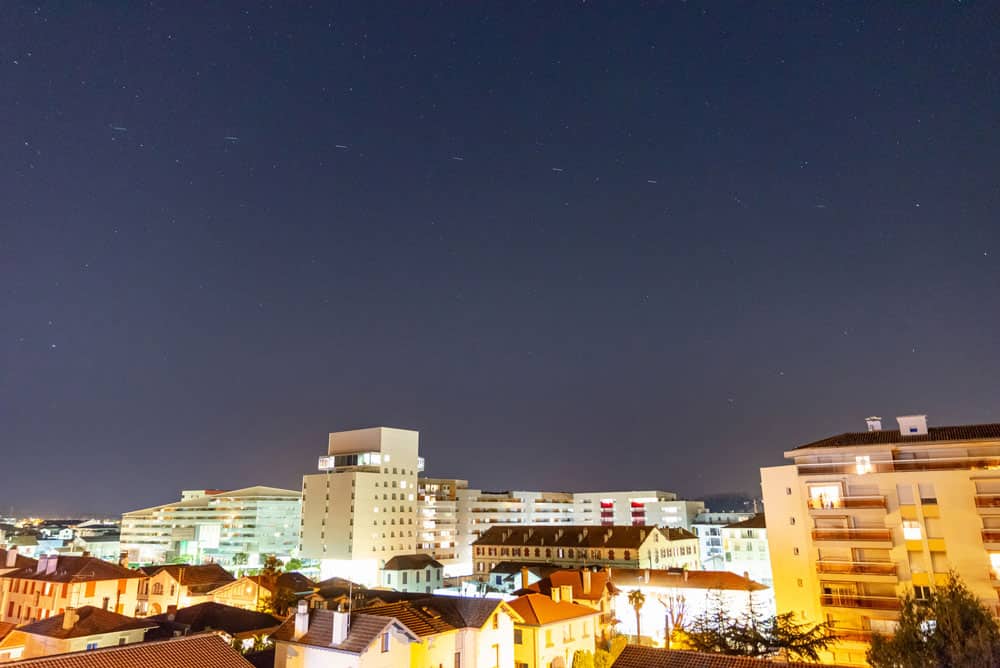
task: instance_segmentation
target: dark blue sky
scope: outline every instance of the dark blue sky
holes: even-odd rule
[[[723,490],[758,491],[758,467],[780,463],[782,450],[831,433],[862,428],[865,415],[928,412],[932,424],[998,420],[1000,245],[1000,13],[991,2],[943,2],[917,7],[861,3],[377,3],[286,7],[237,3],[81,3],[42,5],[11,2],[0,24],[0,508],[40,512],[120,511],[168,501],[183,487],[296,486],[324,451],[327,431],[381,424],[419,429],[429,474],[465,477],[485,488],[559,489],[662,488],[693,496]]]

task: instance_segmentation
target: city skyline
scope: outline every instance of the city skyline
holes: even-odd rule
[[[155,505],[185,489],[267,486],[295,489],[314,470],[329,432],[382,425],[419,430],[428,475],[462,478],[483,489],[667,489],[687,499],[730,490],[760,495],[758,468],[782,463],[781,452],[827,435],[863,430],[865,416],[925,413],[935,426],[998,422],[996,401],[1000,226],[996,226],[1000,91],[991,6],[973,2],[930,7],[637,5],[586,2],[574,5],[273,7],[227,3],[191,10],[171,5],[46,7],[14,2],[0,28],[1,125],[0,216],[0,440],[4,454],[4,483],[0,505],[39,514],[114,513]]]

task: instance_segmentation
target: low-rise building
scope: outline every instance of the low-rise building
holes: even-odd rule
[[[578,651],[594,652],[599,632],[598,611],[590,607],[574,603],[572,598],[555,600],[542,594],[531,593],[510,601],[509,605],[521,619],[514,622],[514,659],[516,668],[547,668],[558,665],[571,666],[574,654]]]
[[[273,555],[283,559],[297,555],[301,505],[301,494],[297,491],[260,486],[234,490],[185,490],[180,501],[122,514],[121,549],[127,552],[129,561],[138,564],[159,564],[180,557],[193,563],[211,561],[228,566],[261,567],[264,555]]]
[[[24,644],[21,658],[31,658],[138,643],[143,641],[147,632],[156,627],[155,623],[118,614],[92,606],[85,606],[81,608],[67,608],[63,613],[19,627],[12,633],[21,635]]]
[[[411,665],[411,644],[419,642],[419,636],[395,618],[356,612],[352,613],[307,607],[306,601],[300,601],[296,614],[288,618],[272,636],[275,644],[274,668],[399,668]]]
[[[70,607],[81,608],[88,605],[126,615],[135,614],[137,610],[139,586],[144,577],[142,573],[91,557],[52,556],[39,558],[36,566],[18,569],[0,575],[0,621],[22,624],[45,619],[61,613]]]
[[[265,575],[245,576],[224,584],[212,590],[209,594],[212,601],[226,605],[249,610],[258,610],[266,608],[273,608],[276,600],[292,606],[300,599],[313,595],[316,585],[312,580],[297,572],[288,572],[273,576]]]
[[[381,572],[382,586],[401,591],[420,593],[432,593],[443,586],[443,565],[428,555],[417,554],[413,555],[402,555],[394,557],[387,561]]]
[[[212,591],[235,580],[234,576],[217,564],[190,565],[186,564],[171,564],[173,565],[145,567],[140,569],[147,577],[140,590],[140,615],[158,615],[171,609],[175,610],[212,600]]]
[[[588,569],[556,570],[535,583],[526,585],[516,594],[539,593],[557,601],[568,601],[591,608],[598,613],[599,637],[606,638],[612,634],[615,618],[613,608],[615,597],[619,591],[612,582],[610,569],[594,570]]]
[[[608,566],[630,568],[649,566],[656,568],[699,568],[698,539],[687,530],[639,526],[571,526],[499,526],[489,529],[474,545],[475,573],[484,578],[500,561],[519,561],[523,563],[550,563],[565,567]]]
[[[89,556],[116,563],[121,559],[121,552],[118,534],[101,534],[85,536],[79,535],[57,550],[58,554],[70,556]]]
[[[158,639],[190,635],[211,631],[223,633],[228,642],[237,641],[245,651],[253,648],[256,643],[264,641],[277,630],[284,620],[270,614],[243,609],[212,602],[195,605],[148,618],[144,621],[151,622],[155,629],[148,634],[148,639]]]
[[[725,551],[723,547],[722,532],[723,527],[752,518],[755,513],[745,512],[715,512],[707,510],[698,514],[692,523],[690,529],[699,539],[699,544],[701,563],[701,568],[705,570],[716,570],[725,569]]]

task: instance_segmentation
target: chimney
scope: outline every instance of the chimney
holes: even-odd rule
[[[561,590],[560,597],[561,600],[569,603],[573,603],[573,590],[571,585],[562,585],[558,588]]]
[[[58,562],[58,555],[50,555],[46,563],[45,574],[51,574],[55,573]]]
[[[167,606],[167,621],[174,621],[176,617],[177,606],[172,604]]]
[[[5,568],[14,568],[16,564],[16,560],[18,555],[18,550],[17,546],[13,546],[6,551],[6,561]]]
[[[522,566],[520,570],[521,578],[521,588],[524,589],[529,586],[529,570],[526,566]]]
[[[896,417],[899,424],[900,435],[904,437],[909,436],[926,435],[928,432],[926,415],[910,415]]]
[[[84,550],[81,557],[88,558],[92,557],[92,555],[90,551]]]
[[[293,640],[298,641],[307,633],[309,624],[309,615],[307,602],[303,599],[298,602],[294,625]]]
[[[36,574],[41,574],[45,573],[47,565],[48,556],[42,555],[38,557],[36,568]]]
[[[342,604],[333,614],[332,635],[332,645],[338,645],[343,644],[347,639],[349,631],[349,613],[345,611]]]
[[[686,583],[689,579],[689,573],[687,568],[683,568],[683,574],[684,580]]]
[[[561,587],[556,586],[552,586],[550,590],[550,597],[555,603],[559,603],[561,600]]]
[[[881,431],[882,429],[881,420],[883,419],[879,416],[870,416],[866,418],[867,429],[869,432],[876,431]]]
[[[646,584],[648,584],[650,580],[650,570],[647,568],[648,569],[644,569],[643,579]]]
[[[586,595],[590,594],[592,585],[592,572],[588,569],[584,569],[582,572],[582,577],[583,593]]]
[[[62,628],[65,630],[69,630],[73,629],[78,619],[77,609],[73,607],[67,607],[63,616]]]

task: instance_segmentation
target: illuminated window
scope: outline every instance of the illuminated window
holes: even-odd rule
[[[841,487],[838,485],[815,485],[809,487],[810,498],[809,505],[812,508],[826,509],[842,507],[841,492]]]
[[[918,521],[905,520],[902,523],[904,540],[920,540],[922,537],[921,527]]]
[[[874,471],[870,456],[865,455],[863,456],[860,455],[855,457],[856,461],[856,473],[859,475],[863,475]]]

